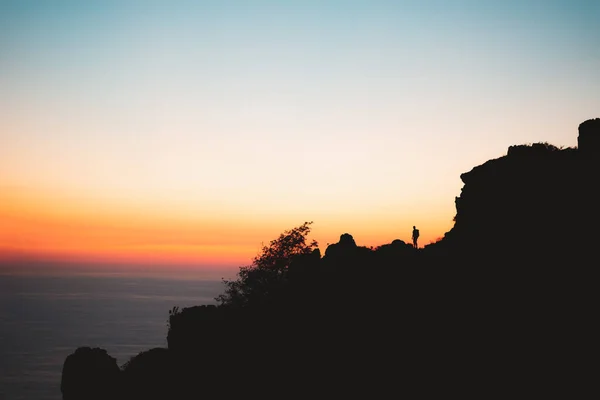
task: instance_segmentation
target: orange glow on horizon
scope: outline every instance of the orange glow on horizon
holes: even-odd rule
[[[229,268],[249,264],[262,248],[281,233],[303,223],[302,219],[269,218],[245,216],[224,210],[219,213],[189,217],[181,210],[155,212],[151,207],[126,207],[98,202],[13,190],[0,196],[0,261],[27,259],[89,263],[111,263],[143,265],[170,265],[188,268]],[[326,228],[316,220],[309,238],[317,240],[323,255],[328,244],[337,242],[341,234],[347,232],[353,235],[358,245],[375,247],[399,239],[409,242],[412,223],[394,221],[384,215],[375,215],[370,218],[354,219],[345,225],[343,216],[334,218],[322,216],[328,222]],[[436,227],[437,216],[433,215],[429,220],[422,215],[420,247],[438,238],[451,228],[451,222],[445,227]]]

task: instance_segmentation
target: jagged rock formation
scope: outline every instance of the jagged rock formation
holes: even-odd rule
[[[455,225],[440,242],[426,247],[423,252],[439,265],[446,265],[448,270],[435,273],[458,287],[460,291],[453,295],[452,303],[480,316],[479,325],[494,326],[495,332],[491,337],[504,352],[549,374],[548,366],[567,374],[562,365],[579,365],[578,353],[585,353],[590,342],[590,317],[596,313],[597,259],[598,225],[600,221],[600,195],[598,188],[600,173],[600,119],[586,121],[579,126],[579,147],[561,149],[547,143],[511,146],[505,156],[487,162],[461,175],[464,186],[456,202]]]
[[[532,262],[565,262],[576,256],[583,259],[589,251],[593,236],[588,228],[598,223],[598,181],[600,170],[599,158],[595,157],[600,148],[600,119],[586,121],[580,125],[579,148],[561,149],[547,143],[511,146],[505,156],[487,162],[461,175],[464,185],[460,196],[456,198],[456,210],[455,225],[445,236],[439,247],[464,256],[472,256],[489,263],[506,263],[508,259]]]

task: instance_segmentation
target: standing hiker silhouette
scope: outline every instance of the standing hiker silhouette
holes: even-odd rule
[[[419,236],[419,230],[414,226],[413,225],[412,238],[413,242],[413,246],[416,248],[418,248],[418,244],[417,243]]]

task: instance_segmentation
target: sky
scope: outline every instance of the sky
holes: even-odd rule
[[[359,245],[376,246],[400,239],[409,242],[413,225],[421,230],[420,246],[437,240],[454,225],[455,201],[463,185],[459,175],[490,159],[504,156],[510,145],[543,142],[575,148],[579,123],[600,116],[600,2],[579,0],[293,1],[28,1],[0,1],[0,261],[31,260],[86,265],[161,265],[194,269],[229,268],[248,264],[261,248],[284,231],[313,220],[311,238],[318,240],[322,251],[347,231]]]

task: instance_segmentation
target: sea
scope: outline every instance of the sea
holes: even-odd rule
[[[182,308],[191,306],[216,303],[214,298],[224,291],[222,279],[194,277],[161,276],[111,273],[88,273],[82,274],[63,273],[59,274],[0,274],[0,400],[62,400],[60,385],[62,369],[65,358],[80,346],[99,347],[105,349],[121,366],[132,357],[143,351],[157,347],[167,347],[167,323],[170,310],[175,306]]]

